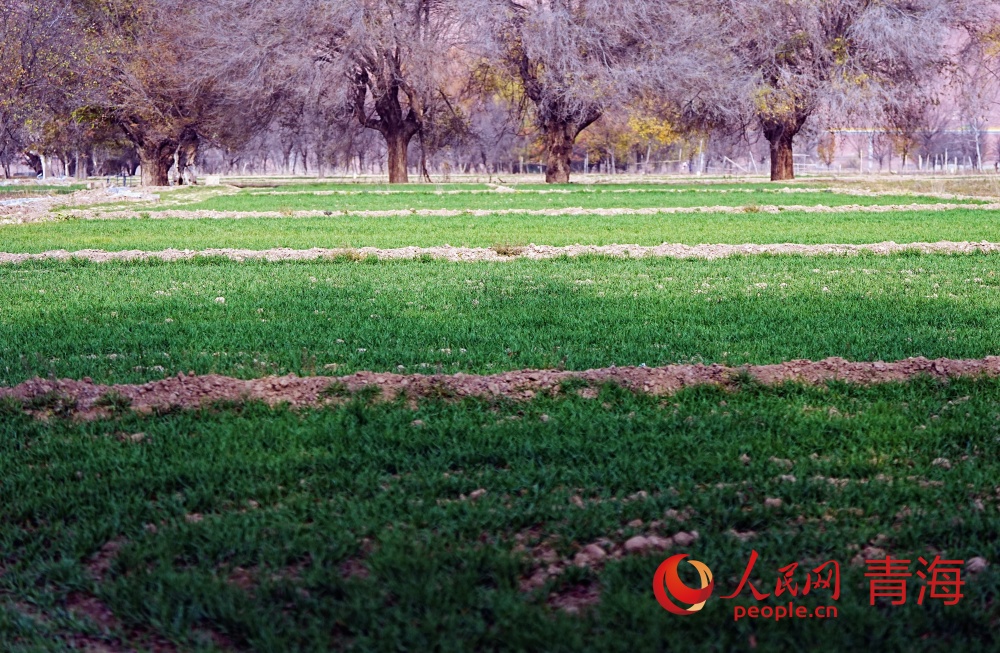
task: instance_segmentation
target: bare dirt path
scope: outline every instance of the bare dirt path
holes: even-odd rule
[[[1000,251],[1000,243],[956,241],[901,243],[889,241],[871,244],[710,244],[690,245],[665,243],[657,246],[644,246],[632,244],[553,246],[535,245],[488,248],[455,247],[448,245],[428,247],[334,249],[316,248],[302,250],[283,248],[259,250],[224,248],[197,250],[168,249],[159,251],[127,250],[109,252],[104,250],[53,250],[32,254],[0,252],[0,264],[17,264],[35,260],[63,260],[80,259],[95,262],[132,261],[158,259],[170,262],[188,260],[198,257],[222,257],[237,261],[254,260],[278,261],[315,260],[347,256],[354,258],[375,257],[384,260],[413,259],[427,256],[437,259],[466,262],[487,261],[507,261],[522,258],[539,260],[570,256],[598,255],[629,258],[686,258],[717,259],[740,255],[800,255],[804,256],[876,254],[887,255],[911,252],[938,254],[992,253]]]
[[[101,188],[103,189],[81,190],[70,194],[41,196],[29,198],[0,207],[0,225],[52,221],[58,218],[51,211],[58,207],[84,207],[88,210],[103,204],[132,203],[151,203],[159,200],[159,196],[151,192],[161,189],[115,188]],[[77,210],[68,208],[68,211]]]
[[[719,364],[675,365],[655,368],[629,367],[595,369],[586,371],[522,370],[484,376],[463,374],[447,375],[403,375],[391,373],[359,372],[343,377],[298,377],[294,375],[246,380],[216,375],[179,375],[139,385],[101,385],[85,380],[32,379],[14,387],[0,388],[0,397],[11,397],[24,402],[24,406],[42,415],[57,404],[62,414],[74,414],[83,419],[107,414],[102,405],[125,402],[133,409],[144,412],[175,407],[196,408],[208,402],[258,400],[273,405],[285,403],[298,407],[340,400],[369,386],[378,387],[381,398],[390,399],[403,395],[409,398],[428,397],[458,398],[468,396],[501,397],[527,401],[539,394],[560,392],[564,382],[577,379],[585,384],[572,390],[585,397],[597,397],[596,386],[609,381],[651,395],[669,395],[685,387],[707,384],[734,386],[743,374],[769,385],[792,381],[815,385],[834,380],[865,384],[907,381],[921,375],[942,379],[970,376],[1000,376],[1000,355],[979,359],[928,359],[920,357],[891,362],[852,362],[838,357],[818,361],[796,360],[770,365],[730,367]],[[118,401],[109,401],[109,393],[117,394]]]

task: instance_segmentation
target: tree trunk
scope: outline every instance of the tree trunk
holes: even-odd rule
[[[763,132],[770,145],[770,181],[794,180],[793,139],[801,124],[797,125],[783,122],[764,123]]]
[[[429,173],[426,162],[426,153],[425,144],[422,130],[418,134],[420,149],[420,173],[421,181],[428,183],[433,183]],[[485,154],[481,154],[485,165]]]
[[[26,164],[32,169],[36,176],[42,174],[43,168],[41,156],[33,152],[25,152],[24,155]]]
[[[408,183],[408,146],[412,136],[406,129],[385,133],[384,136],[388,151],[389,184],[403,184]]]
[[[407,154],[410,140],[421,131],[423,124],[421,107],[408,90],[407,95],[410,105],[405,111],[400,99],[401,83],[384,70],[378,74],[386,82],[381,93],[372,92],[377,119],[370,114],[365,105],[369,92],[370,80],[368,70],[361,70],[354,80],[354,114],[362,127],[378,131],[384,138],[387,148],[387,164],[390,184],[408,183]]]
[[[545,126],[546,172],[546,183],[555,184],[564,184],[569,183],[570,175],[571,158],[577,130],[568,122],[552,122]]]
[[[177,177],[178,185],[182,185],[189,182],[193,185],[197,185],[197,180],[194,169],[195,162],[199,145],[199,139],[196,131],[192,129],[187,129],[182,134],[177,151]]]
[[[780,181],[794,179],[793,139],[800,130],[808,117],[807,113],[794,112],[780,116],[760,116],[760,121],[763,133],[770,146],[770,159],[771,181]]]
[[[169,140],[163,140],[140,149],[139,153],[141,169],[141,185],[146,186],[169,186],[169,172],[174,162],[174,156],[177,146],[176,142]]]

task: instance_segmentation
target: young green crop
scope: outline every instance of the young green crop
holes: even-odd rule
[[[91,423],[26,418],[11,404],[0,420],[0,650],[15,652],[64,650],[87,637],[97,650],[147,650],[151,638],[165,639],[181,650],[427,650],[664,651],[743,650],[752,636],[760,650],[855,650],[966,651],[995,651],[998,644],[993,599],[1000,578],[995,563],[976,575],[964,571],[963,599],[951,608],[932,598],[917,605],[918,578],[911,579],[909,600],[904,606],[870,605],[861,549],[874,545],[903,560],[930,557],[998,560],[996,479],[1000,471],[1000,380],[963,380],[944,384],[925,380],[867,388],[843,385],[689,389],[665,401],[605,386],[597,399],[540,397],[528,403],[431,401],[370,404],[359,398],[339,408],[297,412],[251,404],[143,417],[131,414]],[[605,539],[619,546],[635,534],[670,534],[697,531],[697,541],[664,553],[631,554],[598,567],[568,569],[530,592],[520,582],[551,563],[534,560],[531,551],[539,543],[569,563],[582,546]],[[654,570],[671,553],[687,553],[712,568],[717,589],[701,613],[684,619],[661,610],[650,589]],[[772,593],[781,567],[797,562],[800,588],[807,570],[829,559],[840,563],[842,593],[835,603],[823,589],[792,598],[721,600],[735,588],[753,551],[760,553],[751,578],[760,591]],[[786,604],[838,606],[837,620],[733,621],[733,607]],[[592,603],[575,616],[553,607],[565,596],[590,596]],[[110,632],[66,607],[97,609]]]
[[[533,192],[491,193],[377,192],[349,194],[319,194],[307,191],[243,191],[237,194],[223,195],[196,202],[158,207],[162,210],[204,210],[234,212],[273,211],[375,211],[429,209],[477,210],[525,209],[539,210],[564,207],[597,208],[633,208],[765,205],[882,205],[939,203],[943,200],[928,196],[868,196],[829,192],[800,192],[788,193],[775,190],[752,189],[749,193],[742,190],[646,187],[635,191],[594,189],[539,193]],[[980,200],[947,200],[952,203],[980,204]]]
[[[556,246],[622,244],[658,245],[664,242],[689,244],[712,243],[840,243],[970,241],[1000,242],[1000,222],[992,211],[960,210],[870,213],[715,213],[601,216],[587,215],[557,216],[506,215],[437,217],[412,216],[392,217],[333,217],[299,218],[76,220],[65,222],[0,226],[0,251],[34,253],[57,249],[141,250],[228,248],[266,249],[276,247],[307,248],[440,246],[446,243],[457,246],[489,247],[497,243],[525,244],[532,243]]]
[[[0,184],[0,201],[10,199],[69,194],[86,188],[86,184],[52,185],[54,184],[18,184],[6,185]]]
[[[0,267],[0,383],[13,384],[38,374],[132,383],[192,370],[251,377],[273,374],[340,374],[358,370],[489,373],[521,368],[586,368],[679,362],[774,363],[792,359],[838,356],[856,360],[893,360],[913,356],[965,358],[997,354],[1000,328],[1000,255],[873,256],[850,257],[748,257],[711,261],[697,260],[592,258],[471,263],[414,260],[386,262],[340,260],[305,263],[241,263],[219,260],[99,264],[42,262]]]
[[[289,182],[274,180],[239,182],[235,185],[254,193],[285,192],[317,192],[344,191],[354,193],[372,192],[410,194],[428,194],[453,191],[491,191],[500,186],[514,190],[574,192],[612,192],[639,190],[702,190],[709,192],[728,190],[777,191],[785,187],[807,186],[824,190],[831,185],[829,181],[806,180],[801,183],[793,182],[784,186],[767,183],[710,182],[706,181],[682,182],[675,178],[658,181],[645,181],[637,183],[615,183],[609,182],[556,184],[534,183],[524,183],[514,180],[507,181],[497,178],[495,184],[462,182],[444,183],[412,183],[404,185],[392,185],[385,183],[358,182],[298,181]]]

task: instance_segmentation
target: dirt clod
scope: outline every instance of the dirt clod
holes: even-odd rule
[[[966,561],[965,567],[966,573],[975,574],[982,572],[989,566],[989,562],[985,558],[977,556]]]
[[[629,553],[641,553],[647,550],[651,547],[651,544],[646,536],[637,535],[628,539],[624,544],[625,551]]]
[[[852,566],[861,567],[865,566],[867,560],[881,560],[887,558],[887,552],[883,549],[875,546],[867,545],[856,555],[852,558],[851,562]]]
[[[689,532],[679,532],[673,535],[671,539],[678,547],[690,547],[699,537],[699,533],[696,531],[691,531]]]

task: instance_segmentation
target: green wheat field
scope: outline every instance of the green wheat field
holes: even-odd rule
[[[96,419],[82,419],[71,398],[52,393],[19,400],[12,391],[0,398],[0,651],[745,651],[995,651],[1000,645],[1000,378],[933,379],[922,375],[869,386],[841,381],[766,385],[744,374],[727,387],[701,385],[657,397],[606,382],[585,392],[573,382],[529,399],[439,395],[390,398],[369,387],[304,409],[241,400],[140,412],[111,392]],[[0,394],[34,377],[136,385],[192,372],[248,379],[286,375],[335,377],[361,371],[405,374],[494,374],[521,369],[564,370],[685,364],[763,365],[795,360],[895,361],[911,357],[977,359],[1000,354],[1000,253],[743,255],[714,260],[586,255],[537,260],[516,255],[526,245],[1000,242],[1000,221],[989,186],[930,188],[906,182],[869,187],[804,180],[785,187],[738,182],[495,187],[471,184],[384,186],[307,182],[166,191],[159,201],[52,207],[44,221],[0,225],[0,252],[343,248],[348,252],[322,260],[269,262],[200,257],[184,261],[37,260],[0,264]],[[798,605],[837,605],[837,619],[732,620],[735,606],[785,604],[787,600],[719,599],[735,589],[753,550],[760,554],[751,581],[772,592],[781,566],[840,562],[842,596],[800,595]],[[870,604],[864,558],[879,555],[980,561],[964,570],[961,602],[915,601],[923,581],[913,576],[906,605]],[[712,568],[717,590],[701,612],[684,618],[664,611],[652,595],[653,572],[672,553],[688,553]],[[445,244],[510,251],[505,261],[448,262],[430,256],[391,261],[352,253],[351,248],[437,247]],[[636,536],[673,538],[670,548],[624,546]],[[592,543],[607,553],[599,562],[578,557]]]

